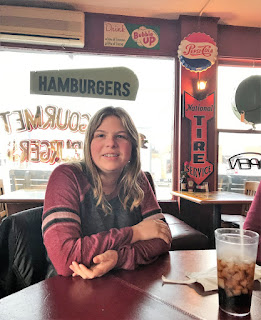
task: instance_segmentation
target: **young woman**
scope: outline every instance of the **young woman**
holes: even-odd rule
[[[86,131],[84,147],[84,159],[81,163],[61,164],[55,169],[50,177],[45,196],[42,228],[44,241],[48,255],[57,273],[65,276],[78,275],[85,279],[89,279],[102,276],[114,268],[133,269],[138,265],[151,263],[161,254],[169,250],[171,241],[171,235],[168,225],[164,222],[164,218],[150,185],[144,174],[140,169],[140,159],[139,136],[136,128],[132,120],[123,108],[106,107],[98,111],[91,119]]]

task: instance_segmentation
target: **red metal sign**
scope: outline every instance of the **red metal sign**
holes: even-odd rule
[[[184,116],[191,121],[191,160],[186,162],[184,168],[188,175],[193,179],[196,184],[202,183],[213,171],[214,167],[212,163],[207,160],[207,122],[214,117],[214,93],[208,96],[202,100],[197,100],[192,96],[185,92],[184,93],[185,109]]]

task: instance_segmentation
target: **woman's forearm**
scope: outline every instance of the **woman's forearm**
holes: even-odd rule
[[[98,255],[103,253],[108,250],[119,250],[123,245],[130,244],[132,236],[132,231],[130,227],[119,229],[114,228],[110,230],[82,238],[80,236],[79,230],[71,225],[60,229],[58,226],[47,231],[44,235],[44,241],[47,251],[49,257],[52,262],[54,267],[59,275],[68,276],[72,274],[72,272],[69,268],[73,260],[86,266],[89,267],[93,264],[93,258]]]
[[[122,246],[118,251],[118,260],[117,264],[115,268],[119,268],[129,270],[133,270],[139,265],[148,264],[156,260],[158,256],[169,251],[170,247],[170,244],[166,244],[162,239],[157,238],[143,241],[139,241],[133,244]]]

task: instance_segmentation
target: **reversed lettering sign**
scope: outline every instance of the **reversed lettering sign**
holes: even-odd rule
[[[230,169],[234,169],[237,168],[240,170],[250,170],[254,168],[259,169],[261,169],[261,155],[260,153],[252,152],[246,152],[238,154],[237,154],[233,156],[228,159],[229,167]]]
[[[119,47],[150,49],[160,49],[160,28],[157,26],[148,26],[140,25],[125,23],[108,22],[104,22],[104,47],[116,47],[121,48]]]
[[[84,134],[90,119],[91,115],[88,113],[81,114],[75,110],[64,109],[49,105],[48,107],[37,106],[35,112],[29,109],[1,112],[0,115],[0,133],[4,132],[11,136],[16,135],[16,139],[10,139],[7,148],[7,155],[10,161],[21,163],[25,162],[40,163],[47,163],[51,165],[61,161],[72,161],[80,158],[82,153],[83,147]],[[38,135],[39,136],[46,136],[51,137],[51,140],[34,138],[26,139],[21,139],[17,134],[39,130],[48,130],[54,130],[69,131],[73,133],[78,133],[76,140],[67,139],[65,140],[57,140],[55,133]],[[73,136],[68,133],[71,138]]]
[[[67,96],[82,97],[111,99],[124,100],[135,100],[139,85],[137,75],[131,70],[124,67],[117,67],[113,68],[85,69],[62,70],[42,71],[30,72],[30,93],[33,94],[50,95]]]
[[[207,122],[214,117],[214,93],[210,95],[203,100],[197,100],[192,96],[185,92],[184,95],[184,101],[185,99],[184,108],[185,108],[184,113],[185,117],[191,121],[191,160],[187,161],[184,169],[197,185],[201,183],[213,172],[213,164],[207,160]]]
[[[69,110],[70,109],[65,110],[61,108],[57,108],[56,106],[48,106],[44,108],[41,106],[37,106],[34,114],[30,109],[1,112],[0,115],[0,129],[2,129],[9,134],[14,133],[21,133],[27,131],[31,132],[32,130],[41,129],[45,130],[48,129],[58,129],[63,131],[68,129],[72,132],[79,132],[82,134],[84,134],[91,116],[87,113],[82,114],[78,112]]]

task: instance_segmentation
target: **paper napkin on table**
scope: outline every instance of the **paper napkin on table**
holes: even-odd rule
[[[167,279],[166,277],[162,275],[162,279],[163,283],[181,284],[185,284],[200,283],[203,287],[205,291],[209,291],[216,290],[218,289],[217,280],[217,271],[216,266],[212,268],[204,271],[198,272],[189,273],[185,274],[188,279],[184,280]],[[254,279],[257,280],[261,281],[261,266],[256,265],[255,268],[255,275]]]

